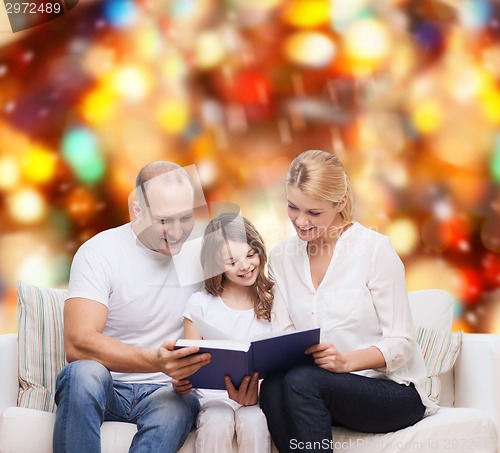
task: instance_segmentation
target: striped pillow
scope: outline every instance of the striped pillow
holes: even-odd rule
[[[18,396],[18,406],[51,412],[55,412],[56,407],[54,399],[55,385],[57,374],[66,365],[63,336],[63,307],[66,296],[66,290],[36,287],[23,282],[18,282],[18,330],[19,352],[19,380],[20,388]]]
[[[461,346],[463,335],[462,331],[456,332],[452,332],[448,330],[439,330],[422,327],[415,328],[415,338],[422,351],[427,370],[427,377],[425,387],[428,395],[431,400],[438,403],[441,389],[441,383],[438,376],[451,370],[458,356]]]

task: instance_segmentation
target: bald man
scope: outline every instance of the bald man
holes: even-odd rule
[[[172,162],[161,161],[149,164],[140,171],[136,180],[136,199],[132,206],[136,218],[132,222],[97,234],[79,248],[72,263],[67,297],[64,309],[64,340],[68,364],[58,376],[55,399],[58,407],[53,439],[54,453],[85,452],[99,452],[101,447],[100,428],[103,421],[122,421],[136,424],[138,429],[129,452],[175,452],[180,449],[193,426],[199,409],[198,398],[192,394],[181,396],[173,390],[171,381],[185,379],[211,360],[208,354],[195,354],[197,347],[173,350],[174,340],[182,336],[182,319],[185,304],[190,295],[199,289],[199,285],[181,287],[172,257],[180,252],[194,225],[194,190],[190,177],[183,168]]]

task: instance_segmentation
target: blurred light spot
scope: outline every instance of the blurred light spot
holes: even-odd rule
[[[444,232],[441,226],[441,222],[434,217],[430,217],[423,223],[422,230],[422,239],[425,245],[432,250],[441,251],[447,247],[448,243],[448,238],[444,236]]]
[[[412,219],[406,218],[402,218],[396,220],[391,223],[386,231],[386,233],[389,237],[394,247],[399,254],[404,256],[410,254],[414,250],[418,243],[419,235],[417,227]]]
[[[493,138],[494,130],[486,124],[483,118],[479,115],[475,114],[474,108],[460,110],[456,108],[447,110],[447,116],[446,121],[440,129],[434,134],[432,143],[429,148],[432,153],[436,157],[447,163],[451,164],[468,171],[481,169],[490,155]]]
[[[183,78],[187,75],[188,69],[185,62],[179,54],[171,52],[162,59],[161,65],[161,69],[162,75],[166,77],[170,82],[177,83],[182,82]]]
[[[347,29],[344,38],[345,46],[345,50],[348,56],[355,61],[371,63],[376,63],[387,55],[389,51],[389,36],[386,28],[381,22],[374,19],[365,19],[356,22]]]
[[[59,277],[60,271],[58,268],[56,259],[48,250],[42,249],[41,251],[29,254],[20,264],[18,271],[18,275],[20,280],[28,282],[31,284],[46,287],[50,287],[57,283],[60,283]]]
[[[500,254],[496,254],[489,252],[483,258],[481,263],[483,274],[485,281],[489,286],[489,288],[494,289],[500,287]]]
[[[215,181],[217,177],[217,166],[213,160],[202,161],[197,163],[196,166],[199,176],[201,182],[204,187],[208,187],[212,185]]]
[[[435,132],[440,126],[442,122],[442,110],[440,104],[433,100],[428,100],[422,102],[417,105],[412,114],[413,124],[418,131],[424,134],[429,134]]]
[[[460,21],[467,29],[476,30],[483,28],[488,22],[492,12],[490,2],[485,0],[462,0],[456,4],[458,8]]]
[[[131,101],[139,101],[148,95],[151,90],[153,83],[152,75],[145,69],[139,66],[132,65],[130,66],[125,66],[118,69],[111,75],[108,81],[110,88],[125,99]]]
[[[112,69],[115,63],[116,57],[115,51],[113,49],[95,43],[85,54],[81,63],[84,70],[89,74],[96,77],[99,77]]]
[[[464,320],[460,319],[457,319],[453,321],[452,328],[452,332],[464,331],[464,333],[471,333],[475,332],[475,328],[474,330],[471,325]]]
[[[304,28],[316,27],[327,24],[330,22],[332,14],[332,2],[329,0],[293,0],[288,2],[283,13],[283,18],[285,22],[292,26]]]
[[[443,34],[439,26],[431,22],[422,22],[418,27],[415,33],[415,37],[421,46],[426,51],[432,50],[437,50],[441,47],[443,40]]]
[[[500,134],[497,134],[495,140],[495,144],[491,159],[490,166],[490,171],[494,180],[498,183],[500,183]]]
[[[194,57],[194,62],[197,67],[204,69],[209,69],[219,65],[224,58],[226,53],[221,35],[215,31],[207,31],[200,34],[196,42]]]
[[[209,127],[212,126],[222,125],[224,121],[224,113],[222,107],[220,103],[214,99],[206,99],[202,101],[200,112],[201,110],[201,115],[204,125]]]
[[[83,100],[81,108],[82,108],[82,114],[86,121],[91,124],[102,124],[111,118],[116,109],[117,100],[114,94],[105,88],[104,87],[100,87],[88,93]]]
[[[93,183],[99,181],[105,173],[105,163],[100,153],[96,137],[91,130],[83,128],[76,128],[71,130],[63,137],[62,146],[62,152],[64,159],[68,162],[78,178],[83,182],[88,183]]]
[[[21,223],[28,224],[37,222],[44,217],[46,210],[46,204],[44,199],[39,192],[31,188],[22,188],[11,194],[8,198],[8,209],[9,213],[13,219]]]
[[[482,293],[483,285],[481,277],[477,270],[470,268],[465,268],[460,271],[460,295],[459,299],[466,305],[469,306],[474,305],[479,302]]]
[[[291,61],[305,66],[316,67],[321,67],[325,66],[331,62],[335,54],[335,45],[328,37],[321,33],[317,32],[304,32],[293,33],[285,42],[285,52],[287,56]]]
[[[352,21],[359,18],[362,13],[369,2],[369,0],[351,0],[347,1],[333,1],[333,21],[335,26],[341,28],[347,25]]]
[[[61,251],[52,234],[47,229],[31,229],[21,232],[0,236],[0,275],[2,275],[2,282],[15,287],[17,281],[22,280],[37,285],[52,287],[67,283],[69,264],[69,260]]]
[[[169,16],[176,20],[185,20],[196,13],[198,0],[172,0],[168,6]]]
[[[29,182],[36,183],[45,183],[51,180],[54,176],[56,168],[57,157],[55,153],[40,146],[34,145],[28,152],[22,161],[22,174]]]
[[[160,34],[158,29],[151,24],[147,24],[147,25],[138,30],[134,35],[134,44],[136,52],[142,57],[140,58],[150,59],[154,58],[160,54],[162,47],[163,41]]]
[[[479,105],[487,120],[495,124],[500,124],[500,91],[495,87],[491,87],[483,90],[478,97]]]
[[[482,242],[485,248],[491,251],[496,253],[500,253],[500,218],[496,216],[490,218],[483,222],[480,233]]]
[[[416,260],[412,260],[405,265],[407,286],[409,291],[420,289],[439,288],[449,292],[455,299],[459,299],[459,293],[462,288],[460,270],[452,267],[450,264],[441,259],[425,258],[417,258]]]
[[[85,78],[84,69],[82,68],[80,56],[72,55],[57,58],[52,61],[48,73],[48,78],[50,83],[54,88],[61,89],[78,89],[84,84]]]
[[[177,134],[182,133],[189,123],[189,112],[187,103],[180,100],[171,99],[163,101],[158,108],[157,113],[157,119],[162,129],[166,132],[172,134]]]
[[[269,78],[263,73],[257,70],[250,69],[240,71],[235,75],[231,82],[227,84],[225,92],[226,96],[237,103],[248,104],[264,104],[268,103],[272,87]]]
[[[111,25],[116,28],[126,28],[133,24],[137,18],[138,12],[133,0],[106,0],[103,7],[104,9],[104,16]]]
[[[8,156],[0,157],[0,189],[5,190],[11,189],[16,186],[19,180],[19,169],[18,165],[17,160],[12,157]]]
[[[477,94],[483,90],[487,84],[486,75],[481,72],[478,68],[464,62],[463,66],[452,72],[446,83],[451,93],[453,94],[454,98],[462,102],[475,100]]]
[[[70,217],[79,225],[85,225],[96,212],[98,203],[92,192],[87,189],[79,187],[69,193],[66,199],[66,210]]]

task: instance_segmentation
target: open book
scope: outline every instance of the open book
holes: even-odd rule
[[[236,389],[246,375],[250,376],[257,370],[260,379],[271,373],[287,370],[296,366],[314,364],[313,357],[304,353],[307,348],[318,343],[320,338],[320,328],[315,328],[309,330],[265,333],[247,342],[230,339],[226,334],[207,324],[198,317],[193,316],[193,321],[204,339],[200,340],[183,339],[177,340],[175,349],[194,345],[200,347],[200,353],[207,352],[211,354],[211,361],[188,378],[194,388],[215,389],[225,389],[224,376],[229,374]]]

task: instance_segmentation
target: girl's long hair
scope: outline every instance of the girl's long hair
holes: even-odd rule
[[[224,285],[227,279],[224,273],[224,266],[221,260],[220,253],[222,247],[227,247],[227,241],[245,242],[257,253],[260,259],[259,271],[255,282],[251,288],[254,311],[257,318],[270,321],[272,304],[274,296],[271,290],[275,283],[265,274],[265,266],[267,262],[266,250],[263,239],[251,222],[245,218],[234,213],[223,213],[211,221],[206,227],[201,249],[201,263],[205,277],[204,286],[207,292],[215,296],[220,296],[224,289]]]

